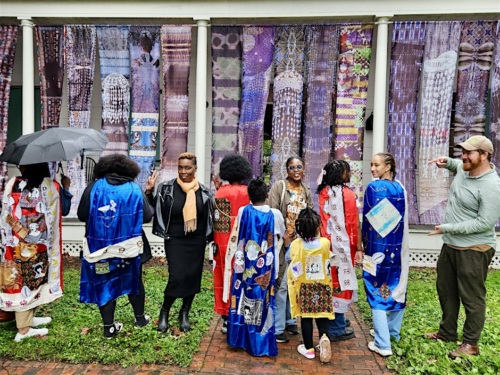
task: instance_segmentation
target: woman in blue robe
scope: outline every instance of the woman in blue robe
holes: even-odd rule
[[[363,277],[367,299],[372,311],[374,331],[374,340],[368,343],[369,349],[383,356],[392,356],[390,337],[399,340],[402,321],[406,304],[406,294],[409,266],[408,225],[406,195],[405,189],[400,182],[395,180],[396,171],[394,157],[387,153],[380,153],[373,156],[371,163],[371,171],[375,180],[368,184],[364,197],[362,235],[362,239],[365,253],[363,259]]]

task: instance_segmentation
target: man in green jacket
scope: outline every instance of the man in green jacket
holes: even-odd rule
[[[455,342],[457,339],[457,322],[461,300],[465,310],[466,318],[463,329],[463,340],[461,345],[448,355],[453,359],[466,355],[479,355],[478,342],[485,322],[486,302],[486,288],[485,283],[489,265],[495,253],[496,242],[495,225],[500,215],[500,179],[491,160],[493,145],[489,139],[483,136],[473,136],[458,145],[462,150],[461,160],[442,156],[429,161],[429,164],[435,163],[439,168],[445,168],[456,174],[450,189],[444,224],[435,226],[435,230],[428,235],[443,234],[443,247],[437,263],[437,278],[436,285],[442,311],[442,317],[438,331],[425,334],[429,339]]]

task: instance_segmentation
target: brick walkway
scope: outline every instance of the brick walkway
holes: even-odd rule
[[[301,335],[295,336],[290,336],[290,342],[285,344],[278,344],[279,355],[275,358],[264,357],[258,358],[250,356],[242,350],[237,350],[228,348],[225,335],[220,332],[221,320],[215,317],[210,328],[203,338],[199,350],[195,355],[192,364],[187,368],[156,365],[145,365],[141,367],[123,368],[119,366],[104,366],[92,364],[85,364],[77,365],[62,363],[28,362],[16,361],[2,361],[0,367],[0,375],[69,375],[76,374],[99,375],[149,375],[192,374],[196,373],[207,374],[250,374],[254,375],[263,374],[276,374],[299,375],[305,374],[386,375],[392,374],[385,366],[384,359],[368,350],[367,343],[370,337],[369,330],[362,322],[358,311],[354,309],[346,315],[351,319],[351,323],[356,333],[357,338],[332,344],[332,362],[328,364],[321,364],[319,360],[319,354],[315,360],[308,360],[301,356],[296,350],[301,341]]]

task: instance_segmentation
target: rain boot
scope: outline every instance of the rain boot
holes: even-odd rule
[[[168,324],[169,314],[169,310],[166,310],[162,307],[160,310],[160,315],[159,315],[157,331],[164,333],[168,330]]]
[[[190,330],[191,328],[190,324],[188,320],[189,309],[190,308],[183,305],[179,313],[179,320],[180,328],[181,332],[186,332]]]

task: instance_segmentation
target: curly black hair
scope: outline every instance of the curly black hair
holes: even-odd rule
[[[249,182],[247,190],[250,200],[253,204],[258,203],[264,202],[266,200],[268,192],[268,187],[265,183],[263,179],[259,178],[255,178],[257,179],[253,179]]]
[[[27,188],[30,190],[36,187],[40,186],[44,178],[51,177],[50,171],[48,163],[44,162],[45,163],[41,163],[25,165],[19,166],[22,171],[22,177],[27,180]]]
[[[115,174],[119,176],[128,177],[134,179],[138,176],[141,170],[138,164],[133,160],[126,156],[122,154],[112,154],[101,157],[97,163],[94,168],[94,174],[97,179],[102,178],[107,174]]]
[[[227,154],[222,160],[220,164],[220,170],[219,177],[224,180],[228,181],[229,183],[240,182],[250,179],[253,175],[252,169],[248,161],[244,156],[236,154]]]
[[[322,191],[325,186],[336,186],[343,185],[350,181],[345,178],[347,172],[347,177],[349,177],[350,170],[350,166],[348,162],[344,160],[333,160],[325,165],[323,168],[324,172],[321,183],[318,185],[317,192],[318,194]]]
[[[301,210],[295,223],[296,233],[305,240],[309,241],[316,237],[321,224],[321,219],[317,212],[313,208],[307,207]]]

